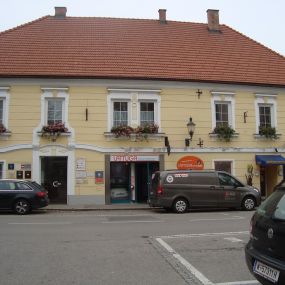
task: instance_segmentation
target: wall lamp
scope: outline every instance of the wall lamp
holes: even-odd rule
[[[187,127],[190,138],[186,138],[185,141],[185,146],[188,147],[190,146],[190,141],[192,141],[192,139],[195,129],[196,124],[192,121],[192,117],[190,117],[188,123],[187,122]]]

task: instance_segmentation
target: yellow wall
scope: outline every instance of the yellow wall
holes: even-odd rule
[[[168,137],[172,150],[171,156],[165,155],[165,169],[176,168],[176,162],[182,157],[188,154],[200,157],[205,163],[205,168],[213,169],[213,160],[220,159],[232,159],[234,163],[234,173],[240,180],[245,181],[245,176],[248,164],[253,164],[257,174],[258,168],[255,164],[255,153],[223,152],[211,152],[211,148],[284,148],[283,138],[272,140],[256,139],[253,135],[256,131],[255,97],[254,93],[241,90],[234,90],[235,108],[235,119],[236,131],[240,135],[228,143],[209,136],[212,131],[211,98],[211,90],[215,88],[202,89],[203,93],[199,99],[197,95],[197,88],[178,88],[162,86],[160,95],[161,99],[161,130]],[[107,139],[103,134],[107,131],[108,111],[107,104],[108,86],[100,87],[86,85],[82,86],[72,84],[67,92],[69,96],[69,124],[75,131],[75,144],[83,144],[105,149],[105,153],[88,150],[75,150],[75,158],[86,158],[86,171],[89,176],[83,181],[75,181],[75,195],[105,195],[105,184],[95,184],[94,170],[105,170],[104,154],[111,148],[135,148],[136,153],[139,153],[141,148],[160,148],[164,152],[164,139],[134,142],[129,140]],[[14,146],[33,143],[33,130],[40,124],[41,112],[41,99],[42,91],[40,85],[15,85],[9,89],[10,98],[9,115],[9,130],[13,133],[9,138],[0,138],[0,149],[4,149],[10,146]],[[32,149],[1,152],[0,160],[4,160],[8,163],[32,163]],[[285,91],[277,93],[277,127],[278,133],[285,134],[285,113],[281,111],[285,109]],[[186,125],[190,116],[196,124],[196,128],[190,147],[186,152],[184,140],[188,137]],[[67,146],[69,137],[60,137],[55,143],[45,138],[40,138],[40,147],[49,144]],[[254,176],[253,184],[259,187],[259,176]],[[204,142],[203,148],[197,146],[200,137]],[[244,124],[244,114],[247,110],[247,122]],[[88,107],[88,120],[86,122],[85,111]],[[198,149],[198,153],[193,153],[192,148]],[[175,153],[175,149],[180,149],[181,153]],[[207,152],[202,151],[207,147]]]

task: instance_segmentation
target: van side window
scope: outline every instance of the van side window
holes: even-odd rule
[[[218,174],[220,185],[229,186],[238,187],[242,185],[235,179],[231,176],[224,173],[218,173]]]

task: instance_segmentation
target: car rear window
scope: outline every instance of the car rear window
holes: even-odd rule
[[[152,189],[157,189],[158,186],[160,181],[160,173],[158,172],[154,173],[152,175]]]
[[[281,220],[285,220],[285,191],[275,191],[265,200],[257,210],[257,213],[263,216],[269,217]]]

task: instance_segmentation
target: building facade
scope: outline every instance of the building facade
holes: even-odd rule
[[[245,182],[260,188],[263,196],[267,196],[278,182],[283,179],[285,118],[285,58],[225,26],[219,24],[218,11],[208,9],[208,24],[179,23],[166,20],[166,10],[159,10],[159,20],[145,20],[92,18],[85,20],[81,18],[67,17],[65,8],[57,6],[55,16],[48,16],[0,34],[1,57],[0,80],[0,118],[1,122],[0,145],[0,178],[32,179],[46,186],[52,203],[83,204],[146,203],[153,171],[180,168],[226,170]],[[191,139],[187,127],[189,120],[196,124]],[[189,29],[195,31],[187,35]]]

